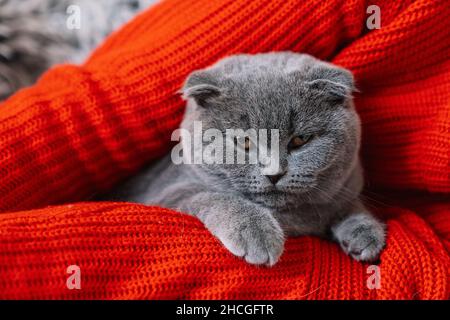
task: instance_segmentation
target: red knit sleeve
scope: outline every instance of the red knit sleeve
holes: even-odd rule
[[[381,262],[376,270],[345,255],[338,245],[318,238],[304,237],[289,239],[279,262],[272,268],[252,266],[229,253],[202,225],[198,219],[160,208],[114,203],[84,203],[2,215],[0,226],[0,299],[448,299],[450,295],[450,258],[441,240],[449,241],[448,231],[450,227],[450,203],[446,201],[432,206],[421,206],[420,212],[430,212],[434,224],[439,214],[439,223],[448,235],[440,239],[427,223],[411,210],[396,208],[386,208],[383,213],[389,216],[387,245],[381,256]],[[66,283],[72,273],[67,271],[70,266],[79,266],[79,289],[69,290]]]

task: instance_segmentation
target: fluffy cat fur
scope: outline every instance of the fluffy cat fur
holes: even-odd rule
[[[67,62],[77,63],[82,62],[91,51],[109,34],[155,0],[0,0],[0,101],[6,98],[21,88],[33,84],[40,75],[51,66],[58,63]],[[71,13],[67,8],[72,5],[79,6],[81,18],[81,29],[70,29],[66,27],[66,22]]]
[[[274,265],[282,254],[286,236],[314,235],[335,240],[347,254],[360,261],[376,261],[385,243],[385,227],[364,206],[359,199],[363,180],[358,154],[360,143],[360,121],[354,108],[351,95],[354,87],[352,74],[346,70],[304,54],[282,52],[264,54],[231,56],[206,69],[193,72],[188,78],[182,90],[187,101],[187,107],[182,127],[192,132],[193,121],[202,121],[203,129],[216,128],[223,132],[229,128],[280,129],[280,165],[277,180],[261,174],[261,166],[248,164],[174,165],[168,156],[118,189],[113,198],[129,201],[168,207],[195,215],[234,255],[245,258],[248,263]],[[296,136],[310,139],[300,148],[290,148],[290,141]]]

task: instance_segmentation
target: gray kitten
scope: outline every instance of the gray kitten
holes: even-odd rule
[[[358,154],[360,143],[360,122],[353,105],[351,94],[354,89],[352,73],[304,54],[281,52],[264,54],[231,56],[206,69],[193,72],[188,78],[182,90],[188,107],[181,127],[193,132],[193,121],[202,121],[203,131],[213,127],[223,132],[230,128],[279,129],[279,171],[268,176],[261,174],[261,164],[186,164],[176,165],[167,157],[120,188],[113,198],[148,204],[159,205],[190,213],[198,217],[229,251],[253,264],[275,265],[282,253],[286,236],[313,235],[335,239],[347,254],[360,261],[372,261],[377,259],[385,243],[385,227],[364,206],[359,199],[363,181]]]

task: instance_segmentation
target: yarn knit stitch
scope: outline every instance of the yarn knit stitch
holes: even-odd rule
[[[36,85],[18,92],[0,106],[0,298],[128,299],[205,298],[288,299],[446,299],[450,297],[450,256],[450,6],[448,1],[410,0],[403,1],[291,0],[166,0],[145,12],[112,36],[81,66],[59,66],[45,74]],[[353,70],[360,92],[354,99],[363,124],[363,163],[366,170],[368,191],[390,195],[389,204],[372,203],[371,207],[388,222],[387,245],[380,258],[381,283],[379,289],[369,289],[367,265],[355,261],[345,255],[336,244],[313,237],[289,239],[280,262],[273,268],[251,266],[230,254],[195,218],[162,208],[127,204],[90,202],[66,204],[88,199],[96,193],[106,191],[150,161],[164,155],[170,148],[170,134],[179,125],[185,106],[176,92],[189,72],[206,66],[229,54],[289,50],[308,53]],[[381,7],[381,30],[366,30],[366,9],[371,3]],[[81,270],[81,290],[68,290],[66,268],[77,264]]]

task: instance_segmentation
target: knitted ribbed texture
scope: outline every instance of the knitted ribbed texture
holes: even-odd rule
[[[381,7],[382,29],[371,31],[365,29],[366,7],[375,3],[358,0],[309,1],[291,0],[167,0],[157,5],[115,34],[81,67],[62,66],[49,71],[35,86],[21,91],[0,105],[0,210],[5,213],[0,216],[0,298],[363,298],[449,298],[450,192],[450,8],[448,1],[374,1]],[[424,201],[413,205],[406,201],[403,207],[387,207],[377,210],[388,220],[388,245],[381,258],[381,289],[369,290],[366,285],[366,266],[345,256],[336,244],[310,237],[290,239],[280,263],[271,269],[251,266],[232,256],[194,218],[163,209],[124,204],[87,203],[24,211],[53,204],[74,202],[109,189],[120,180],[169,150],[171,133],[180,123],[184,106],[176,92],[189,72],[207,65],[226,55],[242,52],[256,53],[274,50],[290,50],[309,53],[351,69],[354,73],[361,93],[356,96],[356,105],[363,122],[363,157],[369,188],[398,190],[430,194]],[[65,285],[67,265],[78,264],[82,271],[82,290],[68,290]],[[442,201],[430,198],[432,193],[441,195]]]
[[[159,208],[125,204],[97,203],[85,203],[29,211],[5,214],[0,221],[0,298],[52,299],[56,298],[119,299],[311,299],[447,299],[449,295],[449,256],[436,232],[425,221],[409,210],[396,208],[386,209],[385,213],[396,217],[388,219],[388,244],[381,257],[380,270],[380,289],[369,289],[370,275],[367,270],[368,265],[356,262],[344,254],[336,244],[313,237],[302,237],[289,240],[279,263],[273,268],[255,267],[235,257],[205,230],[200,221],[190,216]],[[67,268],[71,265],[78,265],[81,270],[81,290],[70,290],[66,288]],[[450,218],[448,214],[450,202],[433,208],[440,216],[438,224],[445,225],[447,235],[442,235],[449,242]]]

